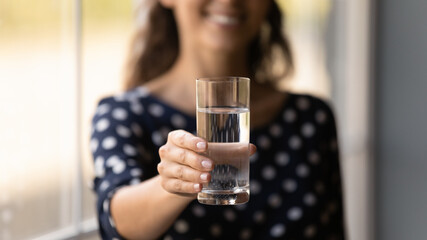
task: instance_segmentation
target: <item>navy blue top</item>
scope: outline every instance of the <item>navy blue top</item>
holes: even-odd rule
[[[250,141],[258,147],[257,153],[250,158],[250,199],[248,203],[235,206],[212,206],[199,204],[196,199],[185,209],[175,222],[159,239],[285,239],[289,240],[310,239],[344,239],[342,193],[335,121],[331,110],[325,102],[312,96],[289,93],[288,97],[281,110],[270,124],[251,131]],[[91,146],[94,159],[95,172],[94,185],[97,196],[97,208],[100,233],[103,239],[123,238],[117,231],[110,214],[110,201],[115,191],[121,187],[139,183],[157,175],[157,165],[159,161],[158,149],[166,142],[168,133],[176,128],[195,133],[196,119],[166,104],[149,93],[146,87],[139,87],[119,95],[102,99],[99,104],[93,119]],[[143,212],[140,217],[146,217]]]

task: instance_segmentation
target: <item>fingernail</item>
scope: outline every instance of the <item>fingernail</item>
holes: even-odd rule
[[[198,142],[196,145],[198,149],[205,149],[206,147],[206,143],[204,142]]]
[[[203,173],[200,175],[200,179],[204,181],[206,181],[208,177],[208,174],[207,173]]]
[[[202,166],[205,168],[210,169],[212,166],[212,162],[207,160],[205,160],[201,162]]]
[[[200,189],[200,184],[194,184],[194,189],[195,191],[199,191]]]

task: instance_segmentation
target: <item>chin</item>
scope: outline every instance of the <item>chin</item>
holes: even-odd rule
[[[218,39],[210,38],[208,43],[205,45],[209,48],[219,53],[223,52],[224,53],[234,53],[241,52],[245,49],[246,49],[247,44],[246,44],[241,41],[237,41],[236,39],[226,38]]]

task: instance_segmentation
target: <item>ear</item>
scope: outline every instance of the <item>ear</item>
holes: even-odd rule
[[[175,0],[158,0],[163,7],[172,9],[173,7],[174,9],[175,4]]]

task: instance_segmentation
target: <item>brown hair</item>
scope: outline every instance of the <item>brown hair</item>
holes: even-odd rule
[[[177,58],[179,51],[179,39],[176,24],[172,10],[165,8],[155,0],[148,13],[148,17],[145,21],[146,25],[137,27],[137,28],[132,38],[125,68],[124,89],[130,89],[136,87],[157,77],[171,68]],[[251,77],[257,81],[262,82],[276,83],[279,80],[289,75],[293,69],[293,61],[288,40],[283,32],[283,16],[276,2],[272,0],[272,4],[267,16],[267,21],[262,27],[259,33],[250,45],[249,50],[249,66]],[[146,10],[147,6],[140,5],[136,12],[140,14],[140,11]]]

